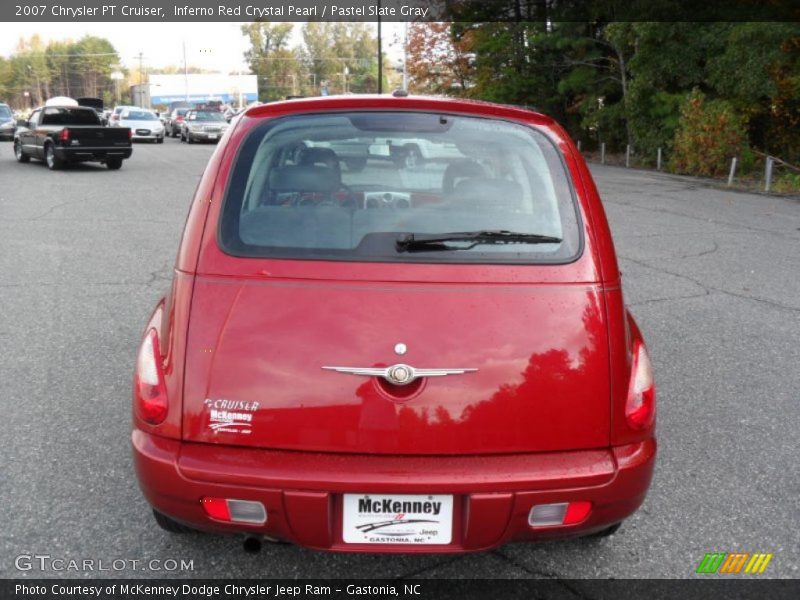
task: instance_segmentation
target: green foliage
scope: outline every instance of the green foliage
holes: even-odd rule
[[[800,192],[800,173],[794,172],[784,173],[777,176],[772,186],[773,191],[781,193],[789,193],[796,194]]]
[[[377,41],[374,35],[374,29],[364,23],[320,22],[309,22],[302,26],[302,46],[292,45],[293,24],[256,22],[242,26],[242,32],[248,39],[250,46],[245,55],[252,72],[259,76],[259,96],[261,100],[278,100],[290,95],[319,95],[324,87],[330,93],[358,92],[377,92],[378,59],[377,54]],[[390,69],[384,60],[384,89],[387,89],[386,76]]]
[[[730,102],[722,100],[708,100],[703,93],[696,89],[688,95],[681,108],[679,124],[675,136],[669,168],[677,172],[703,176],[719,176],[726,173],[732,157],[738,156],[745,146],[746,136],[746,124],[744,119],[736,113]]]
[[[461,49],[474,56],[470,84],[462,87],[470,97],[535,107],[559,120],[576,138],[605,143],[610,151],[622,151],[629,142],[639,157],[654,161],[658,147],[669,155],[681,118],[681,107],[695,87],[704,94],[711,112],[724,105],[726,118],[748,124],[743,142],[793,163],[800,163],[800,23],[740,22],[607,22],[600,11],[593,22],[556,23],[546,18],[547,3],[509,1],[483,4],[471,12],[455,9],[454,40],[469,39],[469,47]],[[699,170],[711,172],[718,168],[712,159]],[[685,140],[689,123],[683,118],[681,134]]]
[[[17,109],[27,109],[41,104],[49,97],[57,95],[76,97],[86,96],[101,97],[109,104],[113,99],[116,85],[110,78],[110,73],[118,67],[119,56],[111,43],[104,38],[87,35],[76,42],[71,40],[53,41],[45,44],[37,34],[28,39],[20,39],[13,55],[7,59],[0,59],[0,97]]]

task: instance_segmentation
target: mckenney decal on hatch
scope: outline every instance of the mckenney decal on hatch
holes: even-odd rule
[[[247,401],[222,399],[205,399],[204,404],[209,410],[209,423],[208,427],[216,433],[221,432],[248,434],[252,433],[252,423],[253,413],[259,408],[259,403]]]

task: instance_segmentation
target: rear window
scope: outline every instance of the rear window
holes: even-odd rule
[[[269,121],[250,132],[238,154],[229,183],[218,233],[221,249],[235,256],[368,261],[444,262],[569,262],[578,256],[582,244],[572,191],[559,151],[543,133],[531,127],[500,120],[444,114],[367,112],[292,116]]]
[[[207,121],[224,121],[224,115],[217,111],[195,111],[188,115],[190,120]]]
[[[71,125],[78,126],[87,126],[100,125],[97,114],[93,109],[83,108],[61,107],[52,107],[44,109],[41,125],[58,125],[67,126]]]
[[[122,118],[126,120],[143,121],[152,121],[157,120],[156,114],[146,111],[123,111]]]

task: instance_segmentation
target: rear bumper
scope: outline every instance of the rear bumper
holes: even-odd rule
[[[187,132],[187,136],[192,138],[193,140],[202,141],[212,141],[217,142],[223,136],[224,132],[211,133],[198,131],[191,132]]]
[[[70,147],[68,148],[55,146],[54,155],[61,160],[71,162],[98,161],[104,161],[110,158],[115,158],[128,159],[132,154],[132,148],[128,147]]]
[[[656,440],[601,450],[516,455],[437,457],[326,454],[262,450],[205,444],[185,443],[133,430],[132,439],[135,466],[141,489],[149,503],[160,512],[199,529],[221,532],[248,532],[282,539],[303,546],[323,550],[365,552],[462,552],[484,550],[512,541],[531,541],[584,535],[601,530],[630,516],[641,504],[651,481],[656,453]],[[342,492],[365,493],[454,494],[453,541],[449,545],[425,546],[345,544],[342,539]],[[268,519],[265,525],[226,524],[208,518],[199,503],[202,496],[222,497],[261,501],[267,509]],[[572,501],[592,501],[593,509],[584,521],[576,525],[533,528],[528,525],[528,515],[532,505]]]
[[[166,135],[164,130],[157,132],[151,132],[148,134],[141,134],[133,133],[131,138],[133,141],[148,140],[154,140],[163,138]]]

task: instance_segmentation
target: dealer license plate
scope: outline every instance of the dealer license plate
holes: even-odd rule
[[[453,495],[344,494],[343,507],[343,540],[347,543],[376,544],[406,544],[415,545],[438,544],[448,544],[452,542]]]

